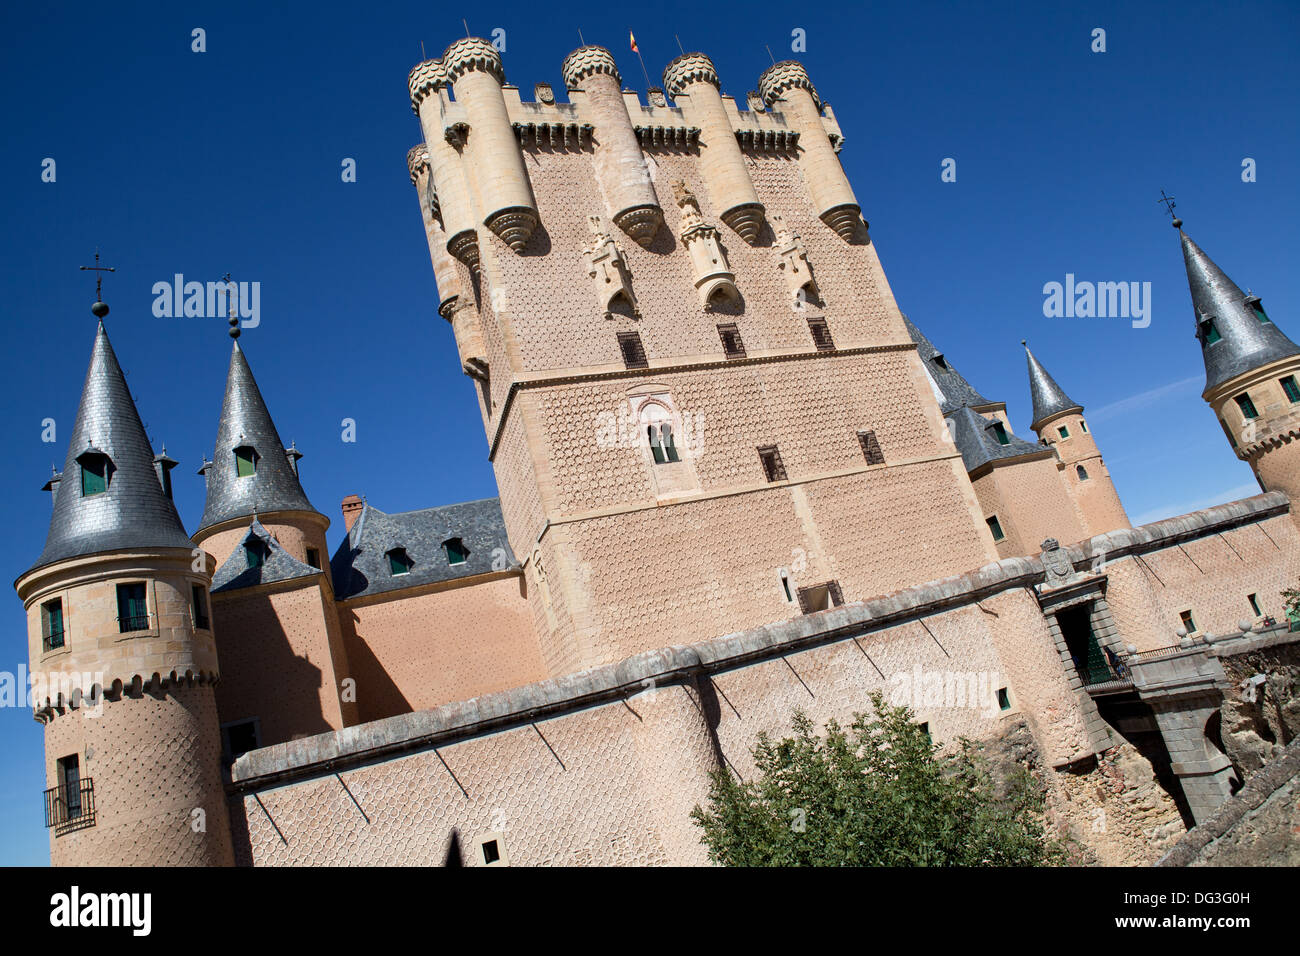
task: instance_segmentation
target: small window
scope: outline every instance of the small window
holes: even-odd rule
[[[660,464],[679,461],[680,457],[675,445],[671,423],[664,422],[647,424],[647,435],[654,462]]]
[[[245,445],[234,449],[237,477],[253,476],[256,472],[257,463],[259,456],[253,447]]]
[[[1009,437],[1005,425],[999,421],[994,421],[991,426],[1000,445],[1004,446],[1009,445]]]
[[[1076,465],[1076,472],[1077,476],[1080,481],[1085,481],[1089,480],[1089,475],[1083,465]]]
[[[1258,417],[1258,413],[1254,404],[1248,393],[1243,393],[1235,397],[1235,399],[1245,419],[1250,420]]]
[[[648,363],[640,335],[635,332],[624,332],[616,334],[626,368],[635,369],[648,367]]]
[[[81,456],[78,460],[81,468],[82,488],[82,496],[91,496],[103,493],[107,490],[112,467],[110,461],[106,455],[95,453],[89,453]]]
[[[161,481],[161,486],[165,496],[169,499],[173,499],[173,490],[172,481],[170,475],[170,470],[166,468],[160,469]]]
[[[757,449],[767,481],[772,482],[786,480],[787,476],[777,446],[765,446]]]
[[[483,859],[485,864],[490,865],[500,861],[500,854],[497,840],[487,840],[481,844]]]
[[[464,544],[461,538],[458,537],[449,539],[443,543],[443,547],[446,553],[449,565],[456,565],[465,563],[469,555],[469,550]]]
[[[840,606],[844,603],[838,581],[832,581],[821,584],[798,588],[798,600],[802,613],[807,614],[827,610],[832,607]]]
[[[409,573],[414,564],[404,548],[399,547],[388,551],[386,555],[388,559],[391,574],[395,576]]]
[[[816,348],[821,351],[835,350],[835,346],[827,323],[824,318],[809,318],[808,323]]]
[[[997,694],[998,704],[1001,711],[1008,711],[1011,707],[1008,688],[1004,687],[998,689]]]
[[[1262,302],[1259,297],[1251,295],[1247,297],[1245,301],[1247,305],[1252,311],[1259,322],[1265,324],[1269,324],[1270,320],[1262,306]]]
[[[63,647],[65,642],[62,601],[56,598],[42,605],[42,622],[44,650],[48,651]]]
[[[1263,613],[1257,599],[1257,594],[1248,594],[1248,601],[1253,613],[1257,616],[1262,616]]]
[[[267,556],[267,548],[261,541],[254,538],[245,542],[244,549],[248,569],[260,568],[265,562]]]
[[[306,563],[310,566],[319,570],[321,569],[320,559],[318,550],[313,548],[306,548]]]
[[[149,618],[146,600],[146,588],[143,582],[120,584],[116,587],[117,596],[119,629],[122,633],[149,630]]]
[[[1203,324],[1204,336],[1204,341],[1206,345],[1211,345],[1221,340],[1222,337],[1217,328],[1217,326],[1212,318]]]
[[[1186,610],[1180,613],[1180,617],[1183,626],[1188,634],[1193,633],[1197,631],[1196,625],[1191,610]]]
[[[936,353],[931,360],[937,367],[944,370],[948,370],[949,367],[943,354],[941,353]]]
[[[192,584],[192,603],[195,629],[209,629],[209,621],[207,613],[207,604],[204,586],[197,584]]]
[[[987,518],[986,521],[993,537],[994,541],[1002,541],[1005,537],[1004,532],[996,515]]]
[[[1300,387],[1295,376],[1291,375],[1279,380],[1287,399],[1292,403],[1300,403]]]
[[[885,459],[874,430],[858,431],[857,436],[866,462],[872,465],[885,463]]]
[[[1062,440],[1068,439],[1070,437],[1070,433],[1067,426],[1062,425],[1058,427],[1058,434]]]
[[[1088,428],[1085,420],[1081,419],[1080,418],[1079,423],[1080,428],[1083,433],[1088,433]]]
[[[744,358],[746,354],[737,325],[733,324],[721,324],[717,326],[718,332],[727,358]]]
[[[928,743],[933,743],[933,739],[930,731],[928,722],[923,722],[919,725],[921,733],[922,733]]]
[[[258,749],[261,745],[260,740],[260,720],[256,718],[251,718],[224,725],[221,729],[223,752],[227,759],[234,759],[247,752]]]
[[[79,756],[75,754],[60,758],[57,762],[58,784],[62,791],[61,795],[65,801],[67,820],[71,821],[81,817],[83,809],[82,798],[82,790],[79,769]]]

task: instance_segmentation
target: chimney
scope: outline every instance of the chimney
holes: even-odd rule
[[[349,531],[364,508],[364,504],[361,498],[354,493],[342,499],[341,508],[345,523],[345,530]]]

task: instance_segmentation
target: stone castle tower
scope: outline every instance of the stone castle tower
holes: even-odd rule
[[[1259,296],[1243,292],[1181,228],[1181,220],[1173,220],[1179,230],[1196,322],[1196,335],[1201,346],[1206,372],[1206,385],[1202,395],[1213,410],[1238,458],[1251,466],[1263,490],[1283,490],[1293,501],[1300,500],[1300,350],[1269,317]]]
[[[232,848],[220,769],[220,736],[214,683],[220,677],[208,603],[213,566],[210,557],[191,543],[172,502],[170,470],[177,462],[152,450],[102,321],[108,307],[97,301],[94,311],[101,318],[63,470],[46,485],[55,499],[45,550],[15,584],[26,609],[36,717],[44,726],[46,761],[46,813],[54,865],[230,865]]]
[[[1033,409],[1032,429],[1039,437],[1039,442],[1054,447],[1058,457],[1057,465],[1068,494],[1076,509],[1085,535],[1091,536],[1131,525],[1094,438],[1083,416],[1083,407],[1069,398],[1024,343],[1026,351]]]
[[[785,61],[766,70],[743,111],[725,94],[711,60],[700,52],[681,55],[664,70],[665,91],[651,90],[649,106],[623,86],[613,57],[605,47],[583,46],[562,61],[568,104],[540,83],[533,103],[506,81],[501,59],[488,41],[467,37],[410,71],[409,90],[426,139],[408,153],[445,316],[451,322],[464,371],[476,379],[511,548],[521,558],[547,673],[560,675],[674,642],[683,643],[871,596],[982,564],[998,554],[887,282],[838,157],[839,127],[801,65]]]

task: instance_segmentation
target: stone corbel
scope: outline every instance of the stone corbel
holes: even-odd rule
[[[740,300],[740,294],[719,239],[719,230],[703,220],[697,199],[683,180],[674,183],[674,196],[681,213],[681,229],[679,237],[690,255],[695,276],[695,286],[703,304],[708,309],[722,301],[733,302]]]
[[[616,310],[622,314],[640,315],[631,281],[631,274],[623,254],[600,216],[588,216],[588,224],[593,236],[592,245],[584,250],[584,258],[597,300],[606,318],[611,317]]]

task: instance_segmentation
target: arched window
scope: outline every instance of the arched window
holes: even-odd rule
[[[670,410],[660,402],[650,401],[641,406],[639,418],[643,426],[655,464],[678,462],[680,458],[675,442]]]
[[[1083,465],[1077,465],[1076,470],[1077,476],[1079,480],[1084,481],[1089,480],[1089,476]]]

